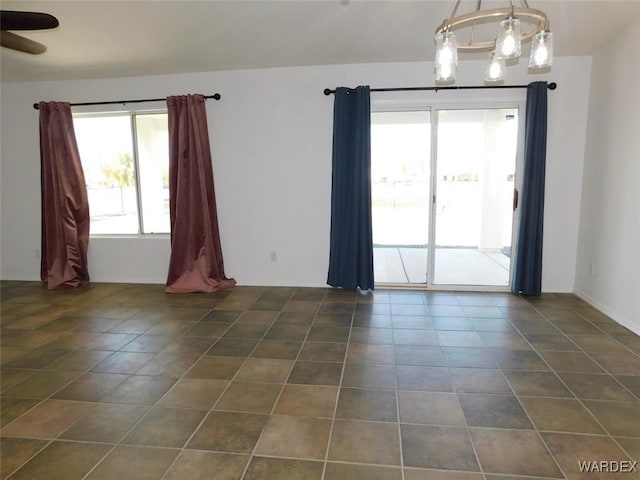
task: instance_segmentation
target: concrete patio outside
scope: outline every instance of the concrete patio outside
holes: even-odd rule
[[[449,248],[435,247],[435,270],[434,285],[471,285],[507,287],[509,283],[509,271],[510,259],[501,252],[483,251],[476,248]],[[376,283],[385,284],[425,284],[427,280],[427,247],[397,246],[389,246],[377,245],[374,249],[374,276]]]

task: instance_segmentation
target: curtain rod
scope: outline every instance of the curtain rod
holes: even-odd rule
[[[166,98],[157,98],[155,99],[126,100],[113,101],[93,102],[74,103],[70,103],[70,106],[80,106],[103,105],[117,104],[138,103],[153,102],[162,101],[166,101]],[[216,100],[220,100],[222,96],[218,93],[208,96],[204,96],[205,99],[209,99],[212,98]],[[37,110],[39,109],[39,103],[34,103],[33,108]]]
[[[369,90],[373,92],[408,91],[429,91],[450,90],[488,89],[498,89],[502,88],[506,89],[527,88],[529,85],[490,85],[488,86],[458,86],[424,87],[404,87],[382,88],[373,88]],[[557,86],[556,82],[552,82],[547,85],[548,90],[555,90]],[[335,94],[335,90],[327,88],[323,92],[327,96],[331,94]]]

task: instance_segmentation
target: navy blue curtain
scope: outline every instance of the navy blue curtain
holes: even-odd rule
[[[330,247],[330,257],[327,283],[331,286],[354,290],[359,287],[362,291],[374,289],[371,196],[371,140],[370,117],[370,92],[368,86],[361,86],[355,89],[337,88],[335,93],[333,143]]]
[[[523,184],[522,190],[520,222],[514,280],[512,288],[513,293],[520,293],[530,296],[541,296],[543,233],[545,178],[546,148],[547,130],[547,82],[535,82],[528,85],[527,92],[525,128],[525,148]]]

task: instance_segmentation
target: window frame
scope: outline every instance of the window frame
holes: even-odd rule
[[[99,233],[95,234],[90,232],[90,238],[116,238],[120,239],[127,238],[160,238],[165,239],[170,236],[170,231],[166,232],[154,232],[146,233],[144,230],[144,217],[140,176],[140,170],[138,144],[136,121],[136,116],[141,115],[168,115],[168,110],[166,106],[162,108],[153,108],[129,110],[116,109],[112,110],[104,109],[94,111],[90,109],[78,111],[72,111],[72,118],[93,118],[123,116],[129,117],[129,125],[131,136],[133,171],[136,201],[138,233]]]

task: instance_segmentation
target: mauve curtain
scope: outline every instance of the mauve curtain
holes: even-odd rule
[[[89,283],[87,260],[90,221],[87,191],[73,126],[72,114],[69,103],[57,102],[39,102],[41,170],[41,278],[49,289],[61,289],[78,287]]]
[[[527,92],[525,128],[525,153],[520,222],[514,280],[512,287],[513,293],[520,293],[530,296],[541,296],[543,233],[545,178],[546,148],[547,130],[547,82],[535,82],[528,85]]]
[[[327,283],[331,286],[354,290],[358,288],[365,290],[374,290],[371,196],[371,140],[370,117],[370,91],[368,86],[361,86],[355,89],[337,88],[335,92],[333,142],[331,214],[330,249],[330,257]]]
[[[169,140],[169,183],[171,239],[171,254],[166,289],[167,293],[198,292],[210,292],[235,285],[235,280],[225,277],[218,225],[211,154],[210,149],[205,103],[203,94],[167,97]]]

